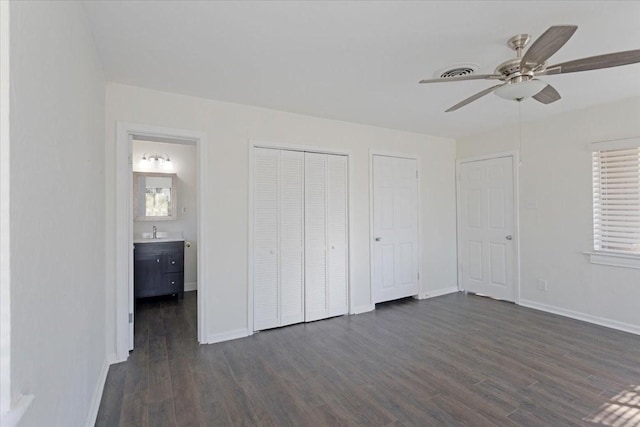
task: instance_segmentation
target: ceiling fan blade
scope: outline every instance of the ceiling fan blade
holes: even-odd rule
[[[542,64],[555,53],[570,39],[577,29],[578,27],[574,25],[565,25],[561,26],[553,26],[546,30],[527,50],[520,63],[522,69],[526,68],[526,64]]]
[[[465,75],[461,76],[444,78],[426,79],[419,81],[420,84],[429,83],[448,82],[455,81],[478,80],[485,80],[498,79],[502,78],[502,75],[496,74],[478,74],[476,75],[473,74],[469,75]]]
[[[549,70],[559,69],[559,72],[539,73],[536,75],[549,74],[560,74],[608,68],[631,64],[640,62],[640,49],[618,52],[584,58],[553,65],[546,69]]]
[[[547,85],[545,88],[535,95],[532,98],[544,104],[548,104],[552,103],[561,99],[561,97],[557,90],[550,85]]]
[[[497,88],[503,86],[503,84],[497,85],[486,89],[462,101],[446,110],[445,112],[451,112],[456,110],[482,97],[492,92]]]

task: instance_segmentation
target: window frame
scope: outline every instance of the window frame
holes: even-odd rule
[[[635,254],[628,252],[611,250],[596,248],[596,240],[597,232],[595,226],[595,203],[596,197],[594,191],[594,172],[592,168],[591,210],[592,220],[592,238],[591,251],[586,252],[589,257],[592,264],[606,265],[620,267],[640,269],[640,253]],[[593,156],[595,152],[609,151],[633,148],[640,148],[640,137],[590,143],[591,162],[592,166],[594,161]]]

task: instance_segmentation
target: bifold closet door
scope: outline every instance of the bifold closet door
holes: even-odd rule
[[[304,167],[304,153],[269,149],[254,148],[254,253],[253,257],[254,283],[254,330],[261,330],[304,321],[303,245]]]
[[[347,164],[345,156],[310,153],[305,153],[305,321],[312,321],[347,313],[347,189]]]
[[[304,186],[304,152],[284,151],[280,151],[281,168],[279,185],[280,213],[279,227],[280,233],[279,251],[280,257],[280,303],[281,311],[280,326],[283,326],[304,321]]]

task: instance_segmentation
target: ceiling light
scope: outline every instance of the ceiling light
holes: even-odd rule
[[[163,156],[157,154],[150,156],[148,156],[148,158],[146,153],[144,153],[141,160],[143,161],[147,161],[149,162],[154,161],[161,164],[165,162],[171,162],[171,161],[168,155],[164,156]]]
[[[519,101],[523,99],[528,98],[535,95],[544,89],[548,83],[535,79],[515,83],[508,83],[497,88],[494,92],[499,97],[509,100],[515,100]]]

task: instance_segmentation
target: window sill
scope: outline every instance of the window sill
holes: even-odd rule
[[[584,253],[590,257],[590,262],[593,264],[621,267],[629,268],[640,269],[640,256],[621,254],[606,252],[591,251]]]

